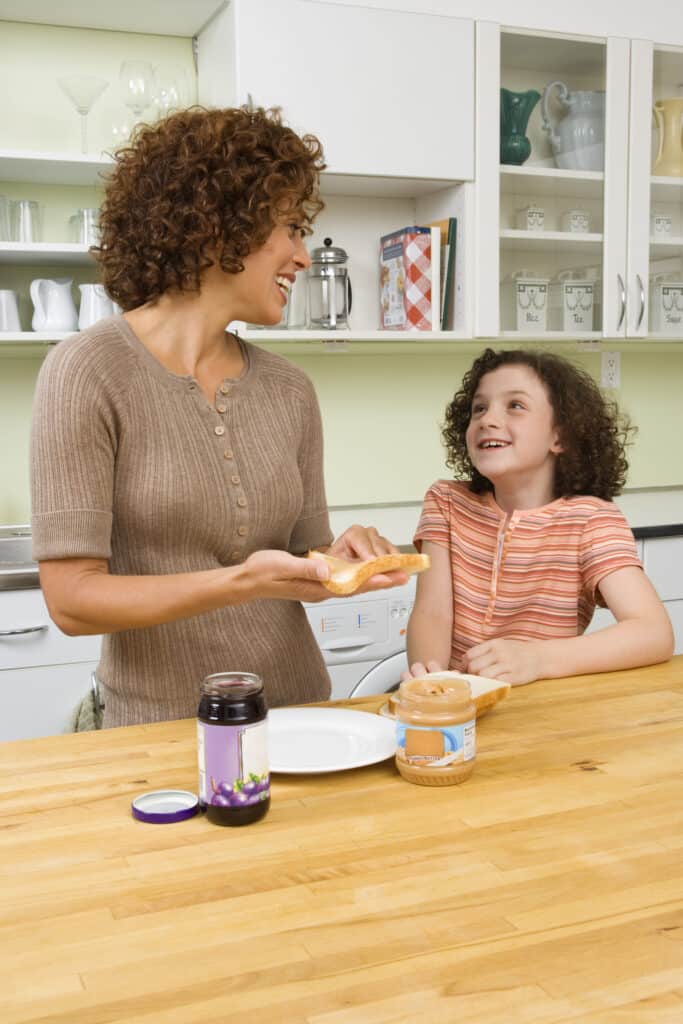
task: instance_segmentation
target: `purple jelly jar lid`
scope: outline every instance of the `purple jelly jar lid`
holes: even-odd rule
[[[172,789],[163,789],[142,794],[133,800],[131,805],[132,815],[138,820],[149,823],[169,823],[181,821],[192,817],[198,812],[199,804],[198,797],[189,791]]]

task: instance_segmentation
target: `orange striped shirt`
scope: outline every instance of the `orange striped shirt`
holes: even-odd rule
[[[440,480],[428,490],[414,540],[419,551],[425,539],[447,548],[450,552],[454,617],[450,668],[460,670],[462,654],[477,644],[492,638],[548,639],[581,635],[590,621],[597,603],[602,603],[597,587],[603,578],[621,568],[640,565],[633,535],[621,511],[611,502],[589,496],[563,497],[539,508],[505,513],[496,503],[492,493],[474,494],[466,483]]]

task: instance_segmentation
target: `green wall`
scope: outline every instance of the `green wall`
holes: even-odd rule
[[[328,499],[332,506],[419,501],[430,482],[446,473],[438,428],[445,405],[474,357],[470,345],[468,353],[360,355],[345,353],[289,356],[313,379],[323,412]],[[683,351],[660,351],[650,354],[643,352],[622,352],[622,387],[617,397],[640,428],[631,455],[630,489],[683,485],[683,403],[680,392],[683,381]],[[0,522],[25,522],[29,517],[28,448],[32,394],[41,359],[0,356],[0,434],[3,444]],[[600,353],[568,355],[597,376],[600,368]]]

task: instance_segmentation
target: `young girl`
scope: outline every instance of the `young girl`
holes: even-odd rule
[[[500,352],[487,349],[474,363],[447,409],[443,438],[448,452],[447,464],[463,481],[438,480],[427,492],[415,537],[416,547],[431,556],[432,569],[418,579],[416,601],[408,629],[408,657],[413,675],[448,667],[521,685],[539,679],[622,669],[666,660],[673,654],[673,635],[669,618],[639,562],[632,533],[612,498],[621,491],[628,466],[624,452],[631,428],[613,405],[607,403],[589,375],[558,356],[521,350]],[[608,607],[617,623],[589,635],[583,635],[597,604]]]

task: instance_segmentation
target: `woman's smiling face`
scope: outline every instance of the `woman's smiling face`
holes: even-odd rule
[[[243,260],[244,269],[237,273],[223,272],[217,262],[203,274],[203,287],[211,289],[212,293],[219,302],[225,300],[230,320],[240,320],[250,323],[264,325],[275,325],[280,322],[290,289],[295,281],[296,274],[310,266],[311,261],[304,242],[305,229],[290,217],[286,222],[277,223],[262,246],[249,253]]]
[[[546,477],[552,482],[556,457],[562,450],[551,404],[545,386],[533,370],[526,365],[506,364],[484,375],[480,381],[473,399],[470,422],[466,432],[467,447],[470,460],[479,473],[493,484],[516,481],[526,483],[537,477]]]

